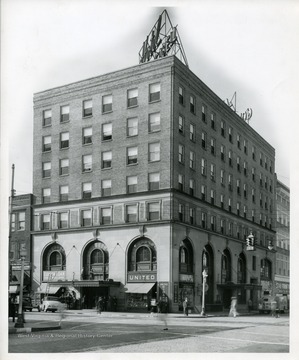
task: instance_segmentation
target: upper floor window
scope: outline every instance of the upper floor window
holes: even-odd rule
[[[149,174],[149,190],[158,190],[160,187],[160,173],[153,173]]]
[[[59,223],[58,225],[60,229],[67,228],[68,228],[69,216],[68,212],[60,212],[58,215],[59,219]]]
[[[43,214],[42,217],[42,230],[49,230],[50,228],[50,214]]]
[[[190,161],[189,165],[191,169],[195,169],[195,153],[192,151],[190,151]]]
[[[64,149],[69,147],[69,132],[64,132],[60,134],[60,149]]]
[[[190,112],[194,114],[195,114],[195,100],[194,96],[191,95],[190,98]]]
[[[89,183],[83,183],[82,188],[82,198],[85,199],[90,199],[92,196],[92,183],[88,182]]]
[[[104,151],[106,152],[102,152],[102,169],[109,168],[111,168],[112,164],[112,152],[110,151]]]
[[[127,148],[127,165],[137,164],[138,162],[138,148],[137,146],[135,147],[131,147]]]
[[[252,150],[252,159],[255,160],[255,148],[253,145]]]
[[[50,177],[51,175],[51,162],[44,162],[42,165],[42,177],[45,178]]]
[[[90,154],[88,155],[83,155],[82,158],[82,172],[88,172],[92,171],[92,155]]]
[[[202,105],[202,113],[201,111],[202,117],[202,121],[205,122],[206,122],[206,106],[204,105]]]
[[[149,144],[149,160],[150,162],[159,161],[160,159],[160,144],[158,141],[157,143],[153,143]]]
[[[224,138],[225,136],[225,123],[222,119],[221,121],[221,134]]]
[[[51,189],[49,188],[44,188],[42,191],[42,201],[45,205],[45,203],[50,203],[51,191]]]
[[[60,197],[60,201],[68,201],[69,193],[69,186],[67,185],[62,185],[64,186],[60,186],[60,191],[59,195]]]
[[[102,125],[102,139],[103,141],[112,140],[112,123],[106,123]]]
[[[207,170],[207,161],[203,158],[202,157],[201,164],[201,174],[205,176],[206,176]]]
[[[190,139],[191,141],[195,141],[195,126],[192,124],[190,124]]]
[[[138,118],[136,117],[132,118],[127,119],[127,137],[134,136],[138,135]]]
[[[202,138],[201,136],[202,140],[202,146],[205,150],[206,146],[206,140],[207,136],[205,132],[202,132]]]
[[[83,101],[83,117],[93,116],[92,115],[92,100],[87,100]]]
[[[179,217],[179,221],[184,221],[184,206],[181,204],[179,204],[178,213]]]
[[[179,161],[180,163],[184,163],[184,146],[180,144],[179,145],[179,153],[178,151]]]
[[[181,87],[179,87],[179,103],[183,105],[184,105],[184,89]]]
[[[52,110],[44,110],[43,113],[43,126],[47,126],[51,125],[52,117]]]
[[[91,144],[92,142],[92,127],[86,127],[88,128],[83,128],[83,145]]]
[[[149,132],[153,132],[161,130],[160,129],[160,112],[156,113],[149,114]]]
[[[137,192],[137,176],[131,176],[127,177],[127,193],[133,193]]]
[[[232,166],[233,166],[232,156],[232,152],[230,149],[228,153],[229,165]]]
[[[112,183],[110,179],[105,179],[107,180],[102,180],[102,196],[110,196],[111,194],[111,189]]]
[[[184,118],[181,116],[179,116],[179,131],[180,133],[184,133]]]
[[[214,164],[211,164],[211,171],[210,176],[211,174],[211,180],[214,181],[215,181],[216,177],[215,169],[216,171],[215,166]]]
[[[160,203],[158,202],[154,202],[152,203],[148,203],[148,219],[149,221],[154,220],[159,220],[160,218]]]
[[[149,102],[152,102],[160,100],[160,94],[161,88],[160,83],[156,83],[154,84],[150,84],[149,87]]]
[[[70,108],[69,105],[64,105],[66,106],[61,106],[60,111],[60,122],[65,122],[69,121]]]
[[[221,160],[224,161],[225,161],[225,148],[222,144],[221,146]]]
[[[211,128],[215,130],[216,128],[215,124],[216,122],[216,115],[212,112],[210,116],[211,122]]]
[[[260,152],[260,165],[263,166],[262,152],[261,154]]]
[[[241,143],[240,136],[241,135],[237,134],[237,146],[240,150],[241,148]]]
[[[233,140],[233,130],[230,126],[228,130],[229,138],[229,140],[232,144]]]
[[[43,152],[51,151],[51,136],[44,136],[43,139]]]
[[[128,90],[127,95],[127,107],[131,107],[139,105],[138,104],[138,89],[136,88],[137,89],[132,89]]]
[[[60,175],[68,175],[69,173],[69,159],[61,159],[60,162]]]
[[[248,142],[246,139],[244,139],[243,144],[244,153],[247,154]]]
[[[110,224],[111,224],[112,220],[112,211],[111,207],[106,207],[108,208],[101,208],[101,224],[105,225]]]
[[[201,198],[204,202],[206,199],[206,186],[202,185],[201,186]]]
[[[184,191],[184,178],[182,174],[179,174],[178,177],[178,187],[180,191]]]
[[[215,149],[215,144],[216,140],[213,138],[211,138],[211,143],[210,144],[211,148],[211,152],[214,156],[216,152]]]
[[[127,205],[126,208],[126,222],[137,222],[137,205],[133,204],[135,205]]]
[[[111,95],[106,95],[102,97],[102,113],[104,113],[111,112],[112,110],[112,95],[110,94]]]
[[[92,224],[92,216],[91,218],[92,213],[90,209],[86,210],[82,210],[81,213],[81,226],[91,226]]]
[[[194,196],[194,190],[195,186],[194,183],[195,183],[193,179],[190,179],[189,182],[189,194],[192,196]]]

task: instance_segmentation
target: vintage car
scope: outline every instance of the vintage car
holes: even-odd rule
[[[30,297],[24,297],[22,301],[23,311],[28,311],[32,312],[33,306],[32,307],[32,302]]]
[[[47,311],[56,312],[56,311],[60,312],[66,309],[66,304],[63,303],[58,297],[50,296],[45,296],[41,301],[41,302],[38,306],[38,311],[42,311],[47,312]]]

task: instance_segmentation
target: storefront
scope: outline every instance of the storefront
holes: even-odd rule
[[[129,311],[141,312],[145,312],[150,311],[156,307],[157,295],[157,287],[156,283],[128,283],[125,285],[126,299],[126,309]]]

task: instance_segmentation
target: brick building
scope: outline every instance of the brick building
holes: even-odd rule
[[[202,295],[202,272],[205,267],[208,272],[206,298],[206,309],[229,306],[231,296],[236,295],[242,308],[250,297],[256,306],[261,290],[272,282],[275,269],[274,253],[268,251],[268,242],[274,239],[272,216],[275,204],[275,152],[272,146],[268,143],[228,106],[174,55],[103,75],[34,94],[34,127],[33,192],[36,197],[34,208],[33,255],[35,286],[42,293],[50,282],[54,292],[65,286],[73,286],[85,301],[84,306],[93,307],[97,296],[116,296],[119,309],[135,310],[148,309],[160,298],[168,303],[171,312],[181,309],[182,300],[187,296],[194,311],[200,311]],[[256,251],[246,251],[246,238],[250,232],[254,234]]]

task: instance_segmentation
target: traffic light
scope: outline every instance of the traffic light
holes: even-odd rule
[[[247,250],[255,250],[255,239],[251,231],[250,233],[247,237],[246,240]]]

